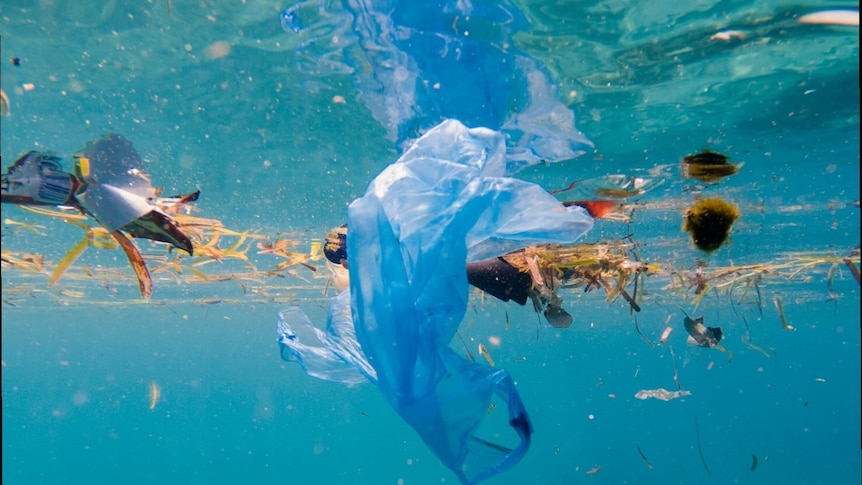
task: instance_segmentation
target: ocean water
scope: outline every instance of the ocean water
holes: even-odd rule
[[[622,173],[662,181],[654,190],[625,200],[630,221],[597,220],[585,242],[627,240],[637,244],[637,257],[662,269],[640,281],[638,314],[621,299],[608,302],[602,290],[564,289],[560,293],[575,321],[568,329],[553,328],[532,309],[473,293],[454,348],[481,360],[479,342],[516,382],[536,430],[529,452],[519,464],[485,483],[860,483],[860,286],[847,265],[859,266],[859,27],[800,23],[806,13],[859,6],[835,2],[563,2],[523,0],[504,4],[521,19],[508,25],[477,4],[473,15],[505,28],[506,40],[540,67],[594,148],[574,159],[528,167],[516,175],[553,191],[580,180]],[[280,308],[295,304],[322,326],[329,295],[320,259],[268,274],[281,260],[258,252],[257,239],[242,242],[254,271],[239,259],[184,264],[182,275],[167,266],[158,246],[138,241],[154,277],[151,301],[143,301],[122,252],[89,247],[57,284],[48,287],[49,270],[85,235],[80,227],[5,204],[2,208],[2,477],[4,484],[59,483],[459,483],[370,383],[348,386],[312,378],[279,355],[275,324]],[[73,153],[106,133],[121,133],[141,152],[154,183],[170,194],[202,190],[195,215],[219,219],[227,228],[268,238],[289,238],[304,253],[346,218],[347,205],[362,194],[375,175],[398,158],[402,146],[373,108],[374,86],[360,82],[378,68],[352,23],[355,2],[304,2],[298,24],[281,25],[286,4],[270,1],[0,1],[2,87],[10,102],[9,116],[2,117],[2,170],[27,150],[53,151],[70,167]],[[696,249],[681,228],[684,209],[710,195],[736,203],[741,213],[726,244],[710,254]],[[710,186],[681,176],[680,158],[708,148],[740,165],[738,173]],[[683,325],[686,312],[724,330],[723,350],[689,345]],[[699,264],[709,269],[736,266],[698,298],[690,280]],[[32,274],[6,261],[24,253],[44,255],[47,270]],[[692,393],[670,401],[635,398],[637,391],[662,388]],[[757,285],[730,280],[757,269]],[[496,43],[495,32],[476,31],[473,36]],[[673,329],[665,343],[658,340],[668,326]],[[239,240],[225,235],[223,249]]]

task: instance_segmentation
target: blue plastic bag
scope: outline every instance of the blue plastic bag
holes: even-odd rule
[[[522,12],[509,1],[475,0],[451,0],[440,2],[404,0],[307,0],[287,5],[280,17],[284,29],[300,37],[296,48],[300,69],[313,73],[350,73],[364,103],[401,148],[445,119],[457,119],[468,126],[481,126],[501,131],[505,136],[510,167],[515,170],[542,161],[551,162],[575,158],[594,146],[575,126],[574,113],[563,104],[545,69],[515,46],[514,35],[529,26]]]
[[[464,316],[468,299],[467,262],[499,255],[536,243],[573,243],[592,227],[592,218],[580,207],[565,208],[551,195],[534,184],[506,177],[506,149],[503,134],[483,128],[470,129],[451,119],[430,130],[399,159],[376,177],[363,197],[353,202],[348,209],[347,249],[351,287],[331,301],[326,332],[315,331],[312,345],[300,341],[292,326],[308,324],[297,310],[285,310],[279,323],[279,339],[285,359],[299,360],[309,375],[349,383],[358,382],[357,373],[377,384],[389,403],[463,483],[477,483],[515,465],[528,449],[533,426],[508,372],[465,360],[448,347]],[[494,396],[508,407],[508,424],[519,442],[512,448],[485,440],[475,434]]]

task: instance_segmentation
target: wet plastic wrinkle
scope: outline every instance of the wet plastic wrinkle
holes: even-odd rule
[[[506,177],[506,151],[503,134],[487,129],[470,129],[451,119],[432,129],[373,181],[364,196],[351,204],[348,211],[347,246],[351,287],[331,301],[326,332],[314,331],[309,343],[292,332],[295,325],[311,326],[298,310],[284,310],[279,325],[279,340],[286,360],[299,360],[309,374],[326,379],[352,383],[359,381],[354,369],[378,385],[389,403],[419,434],[434,453],[465,483],[478,483],[517,464],[528,448],[533,427],[508,372],[465,360],[448,347],[466,312],[468,296],[467,264],[537,243],[572,243],[592,227],[592,217],[581,207],[564,208],[559,201],[538,186]],[[519,441],[513,450],[475,435],[494,397],[508,407],[508,423]]]

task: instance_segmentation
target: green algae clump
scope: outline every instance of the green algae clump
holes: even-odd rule
[[[739,218],[739,210],[736,206],[720,198],[716,197],[700,200],[685,212],[682,230],[690,233],[693,241],[699,249],[709,252],[718,249],[725,241],[729,235],[733,224]]]

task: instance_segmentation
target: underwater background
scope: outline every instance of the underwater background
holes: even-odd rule
[[[485,483],[859,483],[862,478],[860,439],[860,287],[849,266],[859,267],[859,31],[857,26],[799,22],[808,13],[859,6],[839,2],[717,1],[565,2],[524,0],[501,3],[521,22],[502,23],[490,3],[462,2],[491,25],[508,25],[503,37],[545,72],[593,148],[573,160],[530,166],[516,175],[554,191],[575,181],[622,174],[661,181],[649,191],[626,200],[629,221],[597,220],[584,242],[631,241],[639,258],[663,269],[640,280],[638,313],[621,299],[606,302],[605,291],[561,290],[573,326],[555,329],[529,305],[505,304],[474,290],[454,348],[481,360],[478,343],[516,382],[536,430],[529,452],[517,466]],[[279,309],[297,304],[317,323],[324,322],[329,289],[324,274],[297,263],[278,273],[256,273],[239,258],[171,268],[160,246],[138,240],[156,283],[149,303],[141,299],[132,271],[121,252],[89,248],[56,284],[47,286],[50,271],[32,272],[6,262],[13,256],[37,253],[55,264],[84,236],[81,227],[5,204],[2,209],[2,478],[4,483],[328,483],[418,484],[459,482],[391,408],[372,384],[345,385],[314,379],[280,356],[275,331]],[[143,156],[154,184],[171,194],[202,190],[195,215],[217,219],[234,232],[294,240],[296,253],[311,254],[329,230],[345,222],[347,206],[383,168],[397,159],[405,137],[381,123],[366,76],[380,67],[352,24],[364,2],[301,2],[296,19],[285,19],[287,4],[270,1],[5,1],[0,2],[2,89],[9,97],[8,116],[2,116],[2,170],[27,150],[54,151],[71,168],[72,154],[106,133],[122,133]],[[698,250],[681,227],[685,209],[704,196],[719,196],[739,206],[740,216],[726,245],[710,253]],[[707,149],[727,155],[740,171],[712,185],[682,177],[681,158]],[[686,313],[723,328],[725,351],[688,345],[683,323]],[[703,294],[695,294],[697,266],[707,269],[737,266],[759,273],[755,284],[740,271],[718,278]],[[256,269],[269,270],[281,261],[234,235],[222,244],[243,249]],[[667,401],[635,398],[640,389],[685,389],[692,394]],[[473,35],[495,45],[498,33],[476,30]],[[674,329],[665,342],[658,341],[668,325]]]

